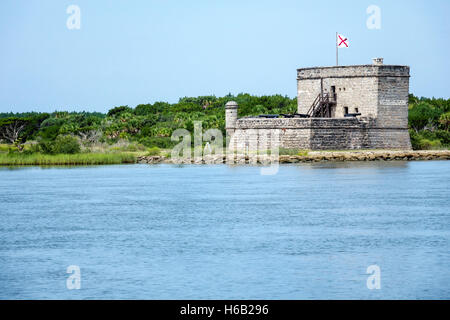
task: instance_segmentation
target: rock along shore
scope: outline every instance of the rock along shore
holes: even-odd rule
[[[407,150],[403,151],[399,150],[360,150],[356,151],[311,151],[306,155],[302,156],[298,155],[279,155],[279,163],[293,163],[337,161],[406,161],[429,160],[450,160],[450,150],[433,150],[413,151]],[[204,164],[216,164],[227,163],[225,156],[219,155],[208,156],[203,159],[193,159],[189,160],[181,163]],[[174,163],[172,159],[161,156],[141,156],[136,159],[138,163],[156,164],[161,163]],[[247,155],[236,155],[234,164],[250,164],[261,163],[260,159],[251,158]]]

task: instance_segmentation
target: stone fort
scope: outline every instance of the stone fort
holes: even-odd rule
[[[263,137],[273,137],[276,130],[280,147],[292,149],[327,150],[358,149],[411,149],[408,127],[408,103],[410,70],[409,66],[385,65],[382,58],[376,58],[371,65],[362,65],[304,68],[297,69],[297,83],[298,109],[295,114],[285,115],[266,115],[238,118],[238,104],[232,101],[227,103],[225,109],[227,134],[230,138],[229,147],[239,150],[248,149],[250,145],[257,145]]]

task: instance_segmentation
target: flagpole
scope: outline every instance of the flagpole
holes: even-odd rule
[[[338,33],[336,32],[335,44],[336,48],[336,66],[340,65],[338,63],[338,43],[337,45],[338,37]]]

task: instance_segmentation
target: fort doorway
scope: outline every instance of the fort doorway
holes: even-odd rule
[[[348,107],[344,107],[344,115],[347,115],[349,112],[349,108]]]
[[[332,101],[336,101],[336,88],[335,86],[331,86],[331,99]]]

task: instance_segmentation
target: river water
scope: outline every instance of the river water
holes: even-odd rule
[[[276,175],[261,175],[258,166],[194,165],[130,165],[60,168],[0,168],[0,299],[429,299],[450,299],[450,212],[449,207],[450,161],[431,161],[426,162],[404,162],[334,163],[282,165]],[[67,279],[74,276],[80,279],[80,289],[68,290]],[[374,283],[380,283],[380,289],[369,289],[367,283],[369,277],[377,276]],[[81,273],[67,274],[68,266],[76,266]],[[370,265],[380,271],[371,276],[367,271]]]

